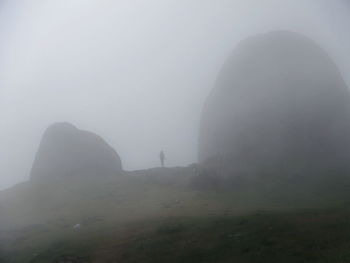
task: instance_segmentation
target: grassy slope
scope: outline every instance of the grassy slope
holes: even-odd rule
[[[72,179],[68,180],[26,183],[0,193],[0,261],[6,262],[54,262],[58,259],[76,262],[232,262],[233,258],[237,262],[350,262],[350,212],[347,208],[349,198],[342,193],[343,184],[325,184],[332,189],[321,196],[318,192],[301,191],[297,195],[295,189],[284,188],[284,191],[272,191],[266,186],[273,185],[272,181],[258,183],[260,190],[254,187],[231,191],[197,191],[187,185],[196,172],[191,168],[175,168],[173,169],[158,169],[136,172],[131,176],[82,180]],[[299,212],[306,207],[319,207],[318,210]],[[82,228],[72,229],[77,222],[81,224]],[[262,209],[271,211],[258,214],[255,212]],[[289,212],[280,212],[288,208]],[[334,207],[327,210],[323,207]]]
[[[64,237],[58,238],[40,247],[17,251],[7,254],[5,262],[54,262],[58,259],[72,258],[79,262],[153,262],[276,262],[350,262],[350,211],[329,210],[327,211],[312,211],[281,213],[264,213],[232,217],[228,216],[197,218],[171,218],[153,221],[145,221],[128,225],[90,229],[82,229],[73,233],[66,233]]]
[[[97,257],[106,262],[113,260],[120,262],[233,262],[281,262],[350,262],[350,231],[349,212],[331,211],[322,212],[305,212],[277,214],[265,214],[236,217],[222,217],[210,219],[176,220],[172,222],[164,223],[152,230],[134,237],[119,245],[117,256],[112,251],[104,250]],[[95,254],[91,258],[96,258]]]

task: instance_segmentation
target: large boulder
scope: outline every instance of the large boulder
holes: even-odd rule
[[[338,69],[326,52],[307,37],[295,33],[278,31],[252,37],[240,43],[219,74],[216,86],[209,96],[205,104],[201,121],[199,145],[199,159],[202,164],[213,169],[219,174],[226,176],[238,175],[245,176],[265,174],[290,174],[309,175],[323,173],[350,173],[350,102],[348,89]]]
[[[59,178],[77,176],[95,176],[116,175],[121,173],[122,169],[121,159],[115,150],[111,147],[99,136],[91,132],[80,130],[68,123],[58,123],[50,126],[43,135],[31,172],[31,179],[50,178]]]

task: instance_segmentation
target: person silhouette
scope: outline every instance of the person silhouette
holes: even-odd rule
[[[166,158],[165,157],[164,151],[162,149],[159,156],[160,157],[161,167],[164,167],[164,162]]]

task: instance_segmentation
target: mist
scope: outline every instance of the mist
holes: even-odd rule
[[[349,84],[350,55],[349,50],[350,5],[347,0],[331,1],[322,0],[306,1],[208,1],[162,1],[158,0],[142,1],[33,1],[5,0],[0,3],[0,116],[1,120],[0,139],[0,189],[8,188],[19,182],[28,180],[31,167],[43,133],[50,124],[65,121],[101,135],[120,155],[125,170],[136,170],[159,166],[158,153],[162,149],[167,153],[167,166],[184,166],[197,162],[198,135],[200,116],[205,99],[213,87],[223,63],[237,43],[248,36],[280,29],[303,33],[324,47],[335,61]]]
[[[0,0],[0,263],[70,263],[114,262],[133,263],[181,262],[186,263],[247,262],[251,263],[310,262],[350,262],[350,34],[350,2],[346,0],[76,0],[43,1]]]

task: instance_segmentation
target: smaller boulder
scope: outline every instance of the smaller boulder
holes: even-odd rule
[[[60,178],[76,176],[97,176],[116,175],[122,173],[122,165],[120,157],[114,149],[110,146],[99,136],[91,132],[80,130],[71,124],[67,123],[57,123],[50,126],[45,132],[41,141],[31,172],[31,179],[50,178]]]

